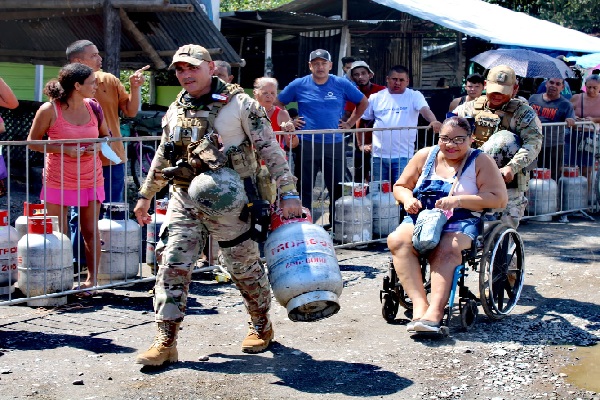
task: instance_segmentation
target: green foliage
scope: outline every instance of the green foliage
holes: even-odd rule
[[[600,33],[600,2],[597,0],[524,0],[485,0],[490,3],[497,4],[513,10],[526,13],[537,18],[553,22],[568,28],[574,29],[585,33],[599,35]]]
[[[266,10],[275,8],[279,6],[290,2],[292,0],[221,0],[220,7],[220,12],[243,11],[262,10]]]
[[[154,73],[155,85],[158,86],[180,86],[180,85],[175,75],[174,70],[164,70],[162,71],[157,71]]]
[[[143,73],[146,79],[144,83],[141,88],[141,104],[149,104],[150,100],[150,88],[149,84],[150,80],[150,72],[145,71]],[[121,70],[120,75],[120,80],[125,87],[128,93],[130,93],[130,84],[129,79],[132,74],[136,71],[134,70]]]

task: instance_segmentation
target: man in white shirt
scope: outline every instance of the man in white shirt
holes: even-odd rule
[[[368,100],[368,106],[362,117],[363,122],[377,128],[390,127],[396,128],[400,127],[404,128],[380,131],[373,131],[372,156],[372,181],[389,181],[393,183],[398,179],[409,160],[414,155],[414,146],[417,134],[417,129],[405,129],[409,127],[417,127],[419,113],[430,123],[429,127],[438,133],[441,125],[431,110],[422,93],[408,88],[409,82],[408,70],[404,67],[397,65],[390,69],[386,78],[387,88],[371,95]]]

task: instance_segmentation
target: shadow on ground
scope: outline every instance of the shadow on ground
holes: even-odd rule
[[[365,363],[352,363],[343,361],[327,360],[316,360],[310,355],[301,351],[274,342],[269,351],[273,353],[273,358],[268,358],[264,356],[247,354],[233,355],[218,353],[211,354],[209,360],[204,362],[181,362],[168,367],[174,369],[188,369],[229,374],[254,374],[267,373],[279,378],[271,384],[285,386],[304,393],[316,393],[320,394],[339,393],[351,396],[367,397],[388,395],[399,392],[412,385],[413,381],[381,368],[376,365]],[[157,374],[163,370],[145,368],[141,371],[150,374]]]

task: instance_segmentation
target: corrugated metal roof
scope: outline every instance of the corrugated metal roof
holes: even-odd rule
[[[371,0],[347,0],[347,19],[356,21],[363,20],[399,20],[403,18],[405,14],[393,8],[387,7]],[[342,0],[296,0],[274,9],[274,11],[312,13],[328,17],[342,14]]]
[[[401,19],[405,13],[465,34],[500,45],[510,45],[533,48],[582,52],[600,52],[600,39],[568,28],[493,4],[480,0],[347,0],[348,20],[380,20]],[[340,15],[342,11],[342,0],[295,0],[275,9],[277,11],[314,13],[325,16]]]
[[[334,18],[328,18],[324,16],[310,13],[304,13],[288,12],[268,10],[258,10],[256,11],[240,11],[221,13],[221,27],[222,33],[228,37],[235,37],[259,35],[264,35],[265,29],[271,29],[279,35],[294,34],[301,32],[336,29],[346,26],[366,28],[367,24],[356,21],[344,21]]]
[[[11,20],[3,20],[11,10],[0,8],[0,24],[2,32],[0,36],[0,61],[15,62],[61,66],[66,63],[65,51],[68,45],[79,39],[87,39],[95,43],[101,52],[105,50],[103,33],[104,29],[102,9],[87,9],[59,10],[55,14],[42,18]],[[199,3],[194,0],[170,0],[170,4],[191,4],[194,8],[194,12],[127,12],[127,16],[144,35],[168,66],[173,54],[181,45],[193,43],[202,45],[208,49],[219,49],[218,54],[213,54],[213,58],[227,61],[234,66],[240,66],[243,62],[205,13],[201,9]],[[121,55],[120,61],[123,68],[139,68],[147,64],[153,65],[152,61],[126,29],[122,28],[120,45]],[[57,10],[28,10],[28,12],[44,11],[51,12]]]

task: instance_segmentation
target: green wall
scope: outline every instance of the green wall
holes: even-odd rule
[[[34,96],[35,84],[35,65],[29,64],[7,63],[0,63],[0,75],[11,88],[19,100],[35,100]],[[58,75],[59,67],[44,66],[43,77],[44,84]],[[45,95],[43,99],[45,101]]]
[[[8,63],[0,63],[0,75],[11,88],[19,100],[27,100],[34,101],[35,69],[35,65],[30,64]],[[182,88],[179,86],[156,86],[156,104],[168,107],[174,100]],[[44,66],[43,79],[44,84],[50,80],[57,77],[60,67]],[[245,89],[245,92],[252,97],[253,95],[252,89]],[[297,106],[295,103],[288,105],[288,108]],[[47,100],[44,95],[42,101]]]
[[[181,86],[156,86],[156,103],[159,105],[168,107],[175,99],[177,95],[181,90]]]

